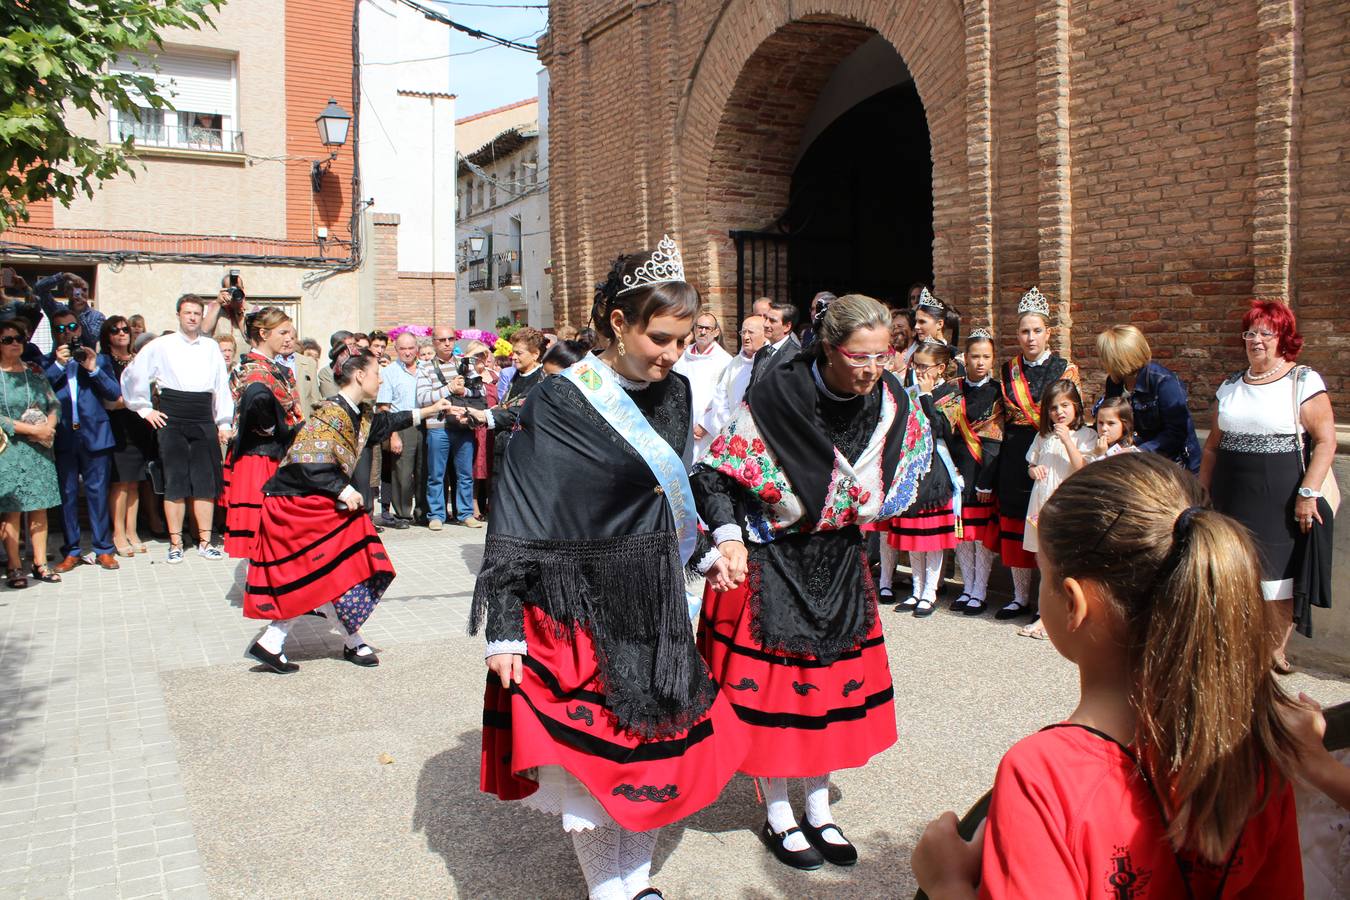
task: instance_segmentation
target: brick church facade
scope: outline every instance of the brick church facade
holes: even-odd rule
[[[1131,321],[1148,332],[1157,358],[1183,375],[1202,420],[1221,378],[1245,364],[1236,323],[1253,295],[1291,303],[1308,344],[1302,359],[1324,373],[1342,417],[1350,394],[1350,171],[1345,150],[1350,134],[1350,2],[1279,0],[799,0],[578,0],[553,6],[541,55],[551,75],[550,174],[554,292],[557,322],[580,323],[589,313],[593,287],[618,252],[652,246],[666,230],[679,236],[690,276],[730,333],[753,294],[770,293],[801,302],[813,289],[859,290],[898,300],[910,281],[925,280],[964,312],[966,327],[991,324],[1011,351],[1015,302],[1034,283],[1056,306],[1058,346],[1093,372],[1095,335],[1105,325]]]

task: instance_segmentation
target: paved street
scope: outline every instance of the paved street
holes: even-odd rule
[[[482,642],[463,633],[483,533],[454,529],[385,533],[399,576],[365,632],[384,662],[369,672],[341,661],[341,640],[317,619],[298,626],[287,651],[303,670],[287,679],[255,672],[241,654],[257,628],[239,615],[241,566],[189,557],[179,568],[163,564],[163,544],[112,573],[83,567],[61,585],[0,592],[0,897],[581,897],[586,890],[557,821],[486,798],[477,791]],[[883,612],[896,688],[901,742],[862,770],[838,773],[836,814],[864,856],[857,868],[797,874],[771,862],[752,832],[762,819],[751,781],[738,777],[715,806],[661,835],[654,881],[670,897],[903,896],[913,889],[907,857],[923,823],[944,808],[969,806],[989,784],[999,757],[1013,740],[1067,713],[1077,692],[1073,670],[1046,643],[1017,638],[1010,626],[941,613],[922,621]],[[1302,673],[1288,681],[1326,703],[1350,699],[1350,684]]]

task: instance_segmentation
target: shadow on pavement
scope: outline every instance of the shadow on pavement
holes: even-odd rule
[[[24,671],[34,654],[30,636],[19,632],[8,632],[0,642],[0,784],[36,769],[42,756],[43,744],[40,738],[29,738],[29,729],[40,733],[46,717],[46,696],[48,689],[69,680],[65,675],[40,684],[32,678],[24,679]]]

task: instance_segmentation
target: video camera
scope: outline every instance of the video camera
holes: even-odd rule
[[[240,286],[240,274],[238,269],[230,269],[227,278],[227,288],[230,298],[229,302],[233,305],[237,305],[241,304],[245,301],[246,297],[244,290]]]
[[[458,365],[457,374],[464,379],[466,387],[472,389],[482,382],[482,375],[477,371],[476,362],[473,357],[466,356],[461,358]]]

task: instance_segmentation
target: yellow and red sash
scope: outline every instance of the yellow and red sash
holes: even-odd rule
[[[1020,363],[1020,355],[1008,362],[1010,376],[1005,383],[1005,396],[1026,418],[1031,424],[1039,430],[1041,424],[1040,409],[1032,394],[1031,388]],[[1011,394],[1009,397],[1007,388],[1011,388]]]
[[[964,393],[958,384],[957,390],[942,405],[942,411],[959,432],[971,456],[978,464],[983,462],[983,450],[982,445],[970,422]]]

